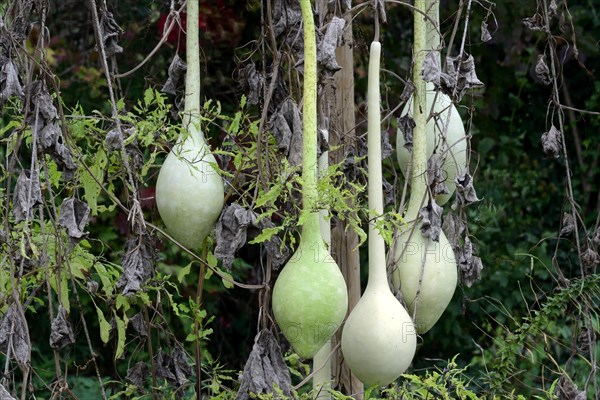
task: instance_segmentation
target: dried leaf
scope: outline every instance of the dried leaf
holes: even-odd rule
[[[168,71],[168,78],[161,90],[165,93],[173,95],[177,95],[177,88],[183,81],[187,67],[185,61],[177,54],[176,54],[170,64]]]
[[[18,400],[10,394],[1,383],[0,386],[0,400]]]
[[[384,198],[384,207],[394,204],[395,200],[398,196],[397,195],[396,187],[390,183],[389,183],[384,177],[382,181],[383,186]]]
[[[263,243],[266,251],[271,257],[271,261],[273,269],[277,270],[286,263],[291,256],[291,252],[290,248],[286,245],[284,245],[282,239],[277,235],[273,235],[270,240]],[[264,229],[271,228],[275,227],[274,223],[268,218],[264,218],[260,220],[260,229]]]
[[[381,159],[384,160],[388,158],[394,154],[395,152],[390,142],[390,136],[389,131],[385,130],[382,130],[381,133]]]
[[[595,246],[600,248],[600,227],[598,227],[595,232],[594,237],[593,235],[592,242],[593,242]]]
[[[53,349],[58,350],[68,345],[75,343],[75,338],[73,330],[71,325],[67,318],[66,309],[61,305],[59,305],[58,312],[54,319],[51,322],[50,345]]]
[[[591,248],[588,247],[581,255],[581,259],[582,265],[585,271],[589,272],[593,271],[593,268],[600,263],[600,255],[595,251]]]
[[[472,177],[466,170],[461,173],[457,174],[455,179],[456,187],[456,194],[454,202],[451,208],[455,209],[459,206],[465,206],[471,204],[480,200],[477,196],[476,192],[473,185],[473,181]]]
[[[37,143],[45,153],[50,155],[54,160],[62,171],[64,180],[70,180],[74,177],[77,167],[73,159],[70,149],[65,146],[60,127],[58,124],[58,114],[53,104],[52,99],[43,82],[36,81],[27,87],[27,91],[31,101],[27,103],[28,107],[25,112],[28,116],[26,121],[32,128],[37,137]]]
[[[133,384],[138,388],[142,388],[145,386],[144,384],[150,375],[150,371],[148,366],[144,361],[139,361],[130,368],[128,370],[125,379],[129,381]]]
[[[570,213],[568,213],[564,212],[562,218],[561,224],[562,226],[559,235],[560,237],[564,237],[568,236],[573,233],[573,232],[575,228],[575,221],[573,215]]]
[[[275,138],[279,149],[285,155],[292,166],[296,166],[301,165],[302,159],[302,116],[299,109],[291,98],[286,99],[278,110],[272,114],[269,120],[269,127]]]
[[[543,150],[546,155],[556,158],[558,158],[562,149],[562,132],[553,125],[548,132],[544,133],[541,138]]]
[[[104,43],[106,57],[109,58],[123,51],[123,48],[118,45],[118,36],[124,32],[120,26],[117,23],[112,13],[104,8],[100,8],[100,24],[102,39]]]
[[[332,79],[335,72],[341,69],[336,59],[336,48],[342,44],[343,30],[345,23],[344,19],[340,18],[334,16],[327,26],[327,29],[322,39],[317,45],[317,60],[319,65],[323,70],[324,76]]]
[[[549,6],[548,5],[549,16],[554,17],[552,16],[557,16],[558,12],[558,7],[556,1],[557,0],[551,0]]]
[[[435,51],[429,51],[426,55],[424,60],[422,69],[421,74],[423,78],[426,82],[431,82],[438,86],[440,85],[441,73],[441,66],[439,58],[439,53]]]
[[[138,311],[138,313],[133,316],[134,317],[129,318],[129,322],[133,327],[136,332],[141,336],[146,337],[148,336],[148,325],[142,313]]]
[[[276,38],[277,37],[286,31],[295,31],[299,29],[302,21],[302,16],[299,2],[291,0],[277,0],[274,1],[272,10],[273,14],[272,18],[273,24],[272,28]],[[303,41],[303,36],[300,34],[299,40]]]
[[[571,380],[568,376],[562,375],[556,387],[556,391],[555,392],[558,397],[558,400],[583,400],[587,399],[586,391],[579,391],[577,387]]]
[[[384,0],[376,0],[375,2],[379,20],[380,20],[380,23],[385,24],[387,23],[387,17],[386,13]]]
[[[0,69],[0,106],[2,106],[9,97],[14,95],[20,98],[24,98],[24,93],[19,78],[17,70],[15,66],[11,60],[8,60]]]
[[[449,191],[445,182],[446,179],[443,172],[442,167],[442,162],[436,154],[432,154],[428,161],[428,181],[429,187],[431,192],[434,197],[440,194],[448,194]]]
[[[115,128],[108,131],[105,138],[105,143],[107,150],[111,152],[119,150],[121,147],[121,137],[118,129]]]
[[[279,388],[284,396],[292,397],[292,393],[291,380],[289,372],[281,353],[281,349],[270,331],[266,330],[261,330],[256,336],[253,348],[244,367],[244,369],[240,377],[240,386],[235,399],[238,400],[244,400],[251,399],[250,392],[254,395],[262,394],[275,393],[275,387]]]
[[[69,239],[76,243],[84,236],[88,234],[83,231],[88,221],[90,213],[90,208],[86,202],[73,198],[65,198],[61,205],[60,212],[60,216],[57,222],[58,225],[66,228]]]
[[[442,229],[447,238],[449,242],[455,250],[459,248],[464,234],[466,231],[466,224],[457,214],[452,211],[449,211],[444,218]]]
[[[155,358],[155,363],[157,376],[165,379],[175,386],[178,392],[181,392],[180,388],[184,387],[189,381],[188,377],[192,376],[192,368],[187,362],[188,357],[180,345],[175,345],[175,348],[172,350],[171,355],[165,354],[161,348]]]
[[[236,252],[246,244],[248,227],[256,225],[257,215],[251,210],[246,209],[236,203],[233,203],[225,207],[218,220],[215,227],[216,241],[215,256],[223,262],[223,267],[230,270]]]
[[[442,221],[441,215],[442,217],[443,208],[438,205],[437,204],[434,199],[430,199],[430,201],[428,205],[420,209],[419,214],[421,216],[422,220],[420,229],[423,236],[431,239],[436,242],[438,242],[441,229]]]
[[[596,339],[596,332],[593,327],[589,328],[587,326],[583,326],[577,340],[577,350],[582,354],[587,354],[595,348],[597,342]]]
[[[473,56],[463,52],[462,57],[447,57],[447,73],[442,73],[440,83],[443,90],[450,96],[456,100],[460,100],[466,90],[473,88],[478,88],[485,85],[476,77],[475,64]]]
[[[404,147],[410,152],[412,152],[413,144],[413,130],[416,124],[413,118],[407,114],[398,119],[398,126],[400,130],[403,134],[404,140]]]
[[[457,249],[456,253],[461,273],[461,280],[466,287],[470,287],[481,278],[481,271],[483,267],[481,258],[473,255],[473,248],[472,243],[469,237],[465,235],[463,244]]]
[[[238,75],[238,80],[242,89],[247,95],[247,101],[249,105],[257,105],[260,101],[265,83],[265,77],[256,71],[256,66],[254,63],[250,63],[241,69]]]
[[[544,23],[542,15],[536,12],[532,17],[525,18],[521,21],[526,27],[533,31],[542,31],[544,28]]]
[[[0,319],[0,349],[6,354],[9,344],[11,347],[11,356],[15,359],[22,365],[28,365],[31,359],[31,354],[30,339],[27,322],[24,317],[17,304],[13,302],[8,308],[5,313]]]
[[[487,21],[483,20],[481,24],[481,41],[483,42],[487,42],[491,40],[493,38],[492,37],[489,31]]]
[[[540,54],[537,58],[537,62],[535,66],[535,73],[537,78],[545,85],[549,85],[551,82],[550,75],[550,71],[548,67],[546,62],[546,58],[545,54]]]
[[[125,252],[122,259],[123,272],[117,283],[117,287],[121,290],[124,295],[134,294],[140,291],[147,280],[154,276],[155,248],[153,239],[149,235],[145,234],[132,237],[125,243]]]
[[[24,171],[22,170],[17,180],[13,195],[13,214],[15,218],[15,222],[19,222],[23,220],[28,220],[33,218],[34,206],[43,203],[39,179],[39,171]]]

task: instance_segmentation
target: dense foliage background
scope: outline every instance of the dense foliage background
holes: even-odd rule
[[[214,256],[214,240],[200,254],[217,273],[204,280],[200,307],[197,292],[202,262],[170,242],[159,229],[162,225],[152,196],[158,168],[178,134],[177,111],[181,101],[181,81],[173,95],[161,91],[174,55],[185,55],[184,32],[177,25],[159,45],[171,9],[178,10],[182,4],[168,1],[60,1],[10,1],[0,4],[0,78],[2,182],[0,210],[3,216],[0,274],[0,383],[15,396],[42,398],[99,398],[99,394],[127,398],[191,398],[195,371],[192,361],[202,359],[206,394],[219,398],[233,398],[258,330],[265,325],[268,309],[261,287],[276,259],[266,242],[242,246],[229,268]],[[414,398],[443,398],[437,391],[463,384],[480,398],[522,395],[526,398],[597,399],[599,308],[600,186],[600,82],[600,6],[591,0],[530,2],[506,0],[497,2],[441,1],[442,31],[449,38],[460,7],[459,33],[464,27],[465,4],[471,5],[464,51],[474,56],[478,76],[486,87],[469,92],[458,107],[471,135],[471,168],[480,202],[466,209],[470,236],[484,266],[480,280],[470,287],[461,285],[444,317],[423,339],[409,373],[415,376],[401,379],[396,396],[402,386],[411,390]],[[286,158],[273,135],[260,122],[275,52],[265,33],[267,7],[291,7],[291,1],[201,1],[202,85],[207,134],[230,184],[227,199],[268,217],[282,246],[291,243],[297,216],[292,206],[298,181],[281,176],[275,166]],[[400,2],[385,2],[388,23],[382,25],[384,109],[397,117],[405,80],[410,79],[412,11]],[[115,128],[106,76],[98,53],[91,6],[112,13],[119,47],[107,65],[113,74],[124,74],[113,83],[120,119],[130,131],[123,153],[107,139]],[[373,9],[358,1],[353,16],[357,137],[365,133],[366,58],[373,35]],[[300,101],[300,74],[293,68],[296,60],[291,47],[280,46],[279,82],[269,113],[287,96]],[[78,226],[80,237],[72,236],[69,223],[61,221],[63,199],[77,199],[89,204],[89,223]],[[41,150],[35,139],[40,123],[57,128],[76,165],[70,172],[57,143]],[[341,191],[329,195],[338,203],[335,217],[364,212],[363,197]],[[121,277],[128,261],[154,269],[144,288],[124,295],[134,282]],[[49,345],[60,303],[74,332],[60,337],[66,345]],[[565,136],[555,158],[542,145],[542,135],[555,125]],[[295,384],[307,374],[307,366],[291,354],[285,353]],[[137,193],[147,229],[142,232],[131,217],[132,193]],[[341,173],[333,176],[330,188],[362,183],[360,174]],[[557,69],[556,77],[545,84],[539,72],[539,56]],[[401,181],[394,156],[384,160],[388,182]],[[20,352],[8,338],[21,327],[29,332]],[[248,65],[253,63],[264,81],[257,86],[248,85]],[[9,60],[16,66],[21,94],[11,91]],[[32,181],[38,185],[38,200],[18,198]],[[267,177],[277,194],[260,185],[260,168],[274,168]],[[493,39],[481,41],[481,25],[485,19]],[[394,147],[396,118],[387,119],[391,143]],[[554,6],[557,10],[548,27],[542,17]],[[258,225],[249,230],[248,241],[265,228]],[[194,356],[194,339],[201,339],[201,354]],[[109,18],[101,21],[105,33],[114,28]],[[126,175],[124,158],[134,172],[133,182]],[[22,306],[11,308],[16,289]],[[36,81],[52,96],[44,99]],[[39,109],[50,113],[38,121]],[[20,218],[14,209],[25,203]],[[360,251],[365,265],[366,243]],[[231,285],[231,279],[251,288]]]

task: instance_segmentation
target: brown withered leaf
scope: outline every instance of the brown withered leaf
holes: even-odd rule
[[[544,133],[541,138],[543,150],[545,154],[551,157],[558,158],[562,149],[562,136],[561,131],[557,129],[553,124],[549,131]]]
[[[234,259],[235,253],[246,244],[247,238],[247,232],[250,226],[256,226],[257,216],[254,211],[247,209],[236,203],[232,203],[224,208],[215,226],[216,246],[214,254],[217,258],[221,260],[225,269],[230,270]]]
[[[79,242],[88,233],[83,231],[89,219],[90,209],[87,203],[74,198],[65,198],[62,203],[60,209],[60,216],[57,222],[58,225],[66,228],[70,243],[73,245]]]
[[[12,302],[4,314],[0,319],[0,349],[6,354],[8,345],[11,344],[11,353],[14,359],[18,361],[20,365],[28,365],[31,359],[30,337],[27,322],[18,305]]]
[[[565,237],[573,233],[573,232],[575,228],[575,223],[574,216],[570,213],[564,212],[562,218],[561,224],[562,226],[559,235],[561,237]]]
[[[442,217],[443,208],[436,203],[434,199],[430,199],[429,204],[425,206],[420,209],[419,214],[422,218],[421,225],[420,229],[423,236],[431,239],[436,242],[438,242],[441,229],[442,221],[441,215]]]
[[[451,57],[447,57],[447,73],[442,73],[440,83],[443,90],[450,96],[456,100],[460,100],[466,90],[485,86],[477,77],[475,69],[475,64],[473,56],[464,52],[461,56]]]
[[[296,166],[301,165],[302,159],[302,115],[296,103],[290,98],[286,99],[278,110],[272,114],[269,120],[269,128],[276,140],[279,149],[285,155],[292,166]]]
[[[421,74],[423,78],[426,82],[431,82],[438,86],[440,85],[442,71],[441,70],[441,66],[439,58],[439,53],[435,51],[429,51],[426,55],[423,64]]]
[[[178,392],[181,396],[183,391],[179,390],[188,384],[189,380],[193,372],[191,367],[188,363],[188,359],[187,355],[180,345],[176,344],[172,350],[170,355],[163,352],[162,347],[154,359],[156,368],[157,376],[165,379],[175,386]]]
[[[112,13],[104,8],[100,8],[100,24],[102,39],[104,43],[106,57],[109,58],[123,51],[122,47],[118,45],[118,38],[124,31],[117,23]]]
[[[455,249],[457,259],[461,273],[461,280],[466,287],[471,287],[476,281],[480,280],[483,267],[482,261],[480,257],[474,256],[474,252],[472,243],[469,237],[465,235],[462,245],[457,249]]]
[[[481,24],[481,37],[480,37],[482,42],[487,42],[491,40],[492,38],[492,36],[489,31],[488,24],[486,20],[483,20]]]
[[[398,126],[403,135],[404,139],[404,147],[410,152],[412,152],[413,144],[413,130],[416,125],[414,119],[407,114],[398,119]]]
[[[589,272],[593,271],[594,267],[600,263],[600,255],[595,251],[589,247],[581,254],[581,259],[582,265],[585,271]]]
[[[552,16],[557,16],[558,12],[558,7],[556,1],[557,0],[551,0],[549,6],[548,5],[549,16],[554,17]]]
[[[139,361],[130,368],[128,370],[125,379],[129,381],[137,387],[142,389],[145,385],[144,384],[150,375],[150,370],[147,364],[143,361]]]
[[[0,67],[0,106],[2,106],[6,100],[13,95],[23,99],[24,93],[19,78],[17,70],[12,60],[8,60]]]
[[[12,396],[0,382],[0,400],[17,400],[16,398]]]
[[[559,400],[586,400],[587,398],[586,390],[580,391],[575,383],[566,375],[562,375],[556,387],[555,392]]]
[[[13,214],[15,218],[15,222],[19,222],[25,220],[33,218],[34,206],[43,203],[39,178],[39,171],[26,171],[22,170],[19,175],[13,194]]]
[[[545,54],[541,54],[537,56],[537,61],[535,67],[535,73],[537,78],[545,85],[549,85],[551,82],[550,75],[550,71],[546,62],[546,58]]]
[[[445,182],[444,174],[442,168],[442,163],[438,156],[434,153],[429,159],[427,168],[428,176],[428,181],[429,187],[431,192],[434,197],[440,194],[448,194],[449,192],[448,188]]]
[[[148,324],[147,324],[142,312],[139,312],[129,319],[129,322],[134,329],[140,336],[147,337],[148,335]]]
[[[259,104],[263,91],[265,83],[265,77],[261,74],[257,72],[255,64],[252,62],[241,68],[238,74],[238,80],[241,87],[247,96],[247,101],[249,105],[255,105]]]
[[[336,59],[336,48],[342,44],[343,30],[345,23],[344,19],[340,18],[334,16],[329,23],[323,37],[317,45],[317,60],[320,67],[321,67],[325,77],[332,78],[335,72],[341,69]]]
[[[463,236],[466,231],[466,224],[456,213],[451,210],[445,215],[443,223],[442,229],[448,240],[454,249],[458,249],[462,240]]]
[[[61,305],[59,305],[58,312],[54,319],[51,322],[50,345],[53,349],[58,350],[68,345],[75,343],[75,336],[71,325],[67,318],[66,309]]]
[[[536,12],[532,17],[528,17],[523,19],[522,22],[527,28],[533,31],[542,31],[544,28],[544,22],[543,18],[541,14]]]
[[[177,89],[183,82],[185,76],[185,72],[187,68],[185,61],[176,53],[169,66],[168,71],[168,78],[161,90],[165,93],[173,95],[177,95]]]
[[[154,276],[154,266],[156,255],[156,251],[153,238],[146,234],[130,237],[125,244],[125,251],[122,260],[123,272],[117,283],[117,287],[121,290],[124,295],[134,294],[142,290],[142,286],[151,278]]]
[[[240,377],[240,386],[235,399],[238,400],[246,400],[251,399],[250,392],[254,395],[275,393],[275,387],[282,391],[283,396],[292,397],[291,377],[282,355],[280,347],[271,332],[265,329],[260,331],[256,336],[254,344],[243,371]]]
[[[481,200],[477,196],[475,189],[473,185],[473,180],[471,175],[467,171],[463,171],[457,175],[455,179],[456,187],[456,194],[454,202],[451,208],[455,209],[460,206],[465,206]]]

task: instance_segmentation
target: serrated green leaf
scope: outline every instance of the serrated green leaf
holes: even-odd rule
[[[275,227],[271,227],[263,229],[261,233],[252,240],[247,243],[251,244],[256,244],[264,242],[269,240],[280,231],[284,229],[284,226],[273,226]]]
[[[123,356],[125,347],[126,337],[126,322],[123,318],[122,320],[117,314],[115,310],[113,313],[116,321],[117,331],[117,346],[115,352],[115,360],[119,359]]]

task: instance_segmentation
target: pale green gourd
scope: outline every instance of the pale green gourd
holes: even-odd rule
[[[422,334],[431,329],[447,307],[454,293],[457,283],[457,264],[453,250],[444,233],[440,232],[439,243],[421,234],[421,222],[419,218],[419,210],[428,203],[429,195],[427,184],[427,158],[426,113],[425,100],[426,86],[420,74],[424,59],[425,35],[423,16],[416,11],[414,21],[415,26],[414,47],[415,60],[413,70],[413,80],[416,89],[414,95],[414,112],[415,127],[413,133],[413,165],[411,169],[411,193],[407,210],[404,217],[409,224],[399,236],[395,247],[394,258],[397,264],[392,276],[394,286],[401,291],[410,313],[414,320],[418,333]],[[415,0],[415,7],[420,10],[425,10],[425,0]]]
[[[156,184],[156,200],[159,213],[170,235],[176,240],[190,249],[200,249],[205,237],[209,234],[221,212],[224,201],[224,188],[222,178],[215,169],[216,161],[209,148],[200,127],[200,62],[197,24],[187,24],[186,53],[187,66],[185,82],[185,104],[182,122],[183,132],[161,167]],[[187,4],[187,16],[189,21],[198,21],[198,0],[189,0]]]
[[[304,70],[303,115],[302,216],[303,220],[299,245],[295,253],[281,271],[274,285],[272,303],[273,313],[277,323],[297,354],[304,359],[312,358],[339,328],[347,312],[348,302],[346,285],[338,266],[330,255],[320,231],[319,212],[317,208],[317,115],[316,111],[317,97],[317,78],[315,29],[310,0],[300,0],[304,26]]]
[[[455,177],[467,167],[467,140],[463,123],[457,109],[449,97],[444,93],[436,91],[433,83],[427,82],[427,88],[426,115],[431,114],[426,126],[427,148],[426,161],[435,153],[442,162],[442,170],[445,183],[448,189],[448,194],[438,194],[435,201],[440,205],[444,205],[452,196],[456,188]],[[439,0],[427,5],[427,12],[429,19],[425,22],[427,31],[427,51],[438,51],[440,46],[439,25]],[[396,147],[398,161],[402,174],[408,179],[412,162],[412,154],[405,146],[404,132],[399,128],[397,132]],[[411,97],[401,112],[401,116],[413,116],[413,97]]]
[[[368,283],[363,295],[346,320],[342,333],[341,346],[345,361],[353,372],[366,386],[383,386],[397,379],[408,367],[414,356],[416,348],[416,333],[414,325],[408,313],[391,292],[387,280],[384,240],[375,225],[383,213],[383,197],[381,155],[381,133],[379,79],[379,71],[381,44],[375,41],[371,44],[369,66],[368,99],[368,169],[369,229],[368,243],[369,261],[369,274]]]

